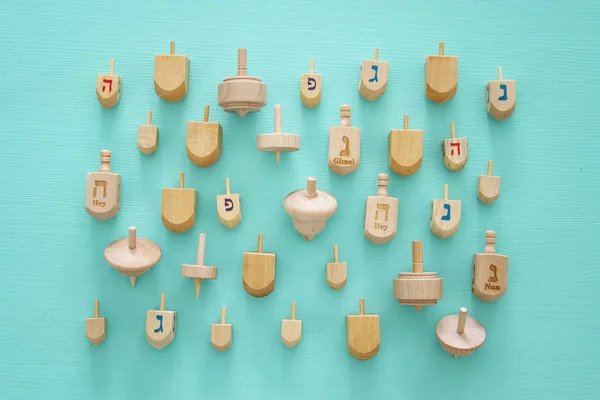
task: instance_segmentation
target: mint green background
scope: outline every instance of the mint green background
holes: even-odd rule
[[[5,1],[0,14],[0,138],[2,146],[0,192],[0,399],[429,399],[450,398],[588,399],[600,397],[598,232],[600,43],[600,5],[592,0],[563,2],[522,1],[356,2],[328,1],[190,1],[166,6],[158,2]],[[399,198],[399,230],[394,242],[378,247],[362,238],[365,197],[376,193],[377,173],[387,172],[387,133],[401,126],[404,113],[409,114],[411,128],[424,130],[423,168],[411,177],[390,176],[390,194]],[[340,208],[323,233],[307,243],[294,230],[281,204],[286,193],[304,186],[307,175],[317,176],[319,188],[336,195]],[[236,72],[236,47],[248,47],[249,75],[260,77],[268,86],[268,104],[261,112],[242,119],[216,106],[217,84]],[[444,296],[438,305],[420,311],[398,305],[392,295],[392,278],[411,267],[411,240],[424,241],[424,267],[444,277]],[[137,225],[139,235],[156,241],[164,251],[162,261],[139,279],[136,288],[103,261],[104,246],[127,233],[128,225]],[[497,250],[510,258],[510,286],[506,297],[489,305],[470,294],[471,254],[482,251],[486,229],[497,230]],[[99,150],[106,148],[113,151],[112,169],[122,175],[122,210],[116,218],[101,223],[84,212],[85,174],[99,168]],[[488,337],[483,347],[471,356],[454,361],[437,343],[434,331],[437,320],[463,306],[486,327]],[[327,170],[327,129],[339,124],[339,105],[352,105],[352,125],[362,128],[362,163],[356,174],[338,177]],[[170,39],[191,61],[190,93],[183,101],[171,105],[156,97],[153,87],[153,56],[168,51]],[[193,165],[185,154],[185,124],[202,119],[203,105],[211,104],[211,120],[222,123],[224,135],[222,160],[206,170]],[[459,56],[459,90],[453,101],[439,106],[426,100],[423,93],[424,57],[437,53],[438,40],[446,41],[446,54]],[[165,230],[160,221],[161,188],[177,186],[179,171],[185,171],[187,186],[198,190],[198,219],[192,231],[178,235]],[[265,234],[264,251],[277,253],[277,284],[272,295],[258,300],[245,293],[240,282],[243,251],[254,251],[258,232]],[[361,363],[346,352],[345,314],[358,313],[358,297],[365,297],[367,311],[381,317],[381,350],[374,359]],[[518,108],[507,122],[492,121],[484,109],[484,84],[495,77],[497,65],[503,66],[505,78],[518,81]],[[158,308],[159,293],[167,293],[167,309],[179,311],[178,337],[160,353],[145,342],[145,310]],[[449,183],[451,199],[462,199],[462,222],[457,235],[440,241],[429,230],[431,199],[441,197],[443,183]],[[256,134],[273,131],[273,104],[282,103],[284,131],[301,134],[301,151],[284,155],[278,166],[273,155],[255,150]],[[380,59],[391,62],[386,95],[371,104],[356,92],[360,61],[371,58],[374,46],[380,47]],[[179,276],[180,264],[194,262],[198,233],[207,232],[206,264],[219,266],[219,279],[204,284],[199,300],[194,299],[193,281]],[[455,121],[458,136],[469,138],[469,163],[459,174],[446,171],[440,156],[440,141],[448,136],[449,121]],[[231,176],[233,192],[243,196],[243,221],[235,230],[227,230],[217,220],[215,196],[224,192],[224,176]],[[111,56],[123,81],[122,101],[113,110],[102,109],[94,95],[95,75],[107,72]],[[308,72],[309,58],[316,58],[316,72],[324,74],[322,105],[310,111],[299,102],[299,74]],[[502,192],[497,203],[487,207],[476,200],[477,176],[485,174],[487,159],[494,159],[494,174],[502,177]],[[279,339],[281,319],[289,317],[289,303],[296,300],[304,327],[302,344],[291,351]],[[219,354],[209,344],[210,325],[218,321],[221,305],[228,306],[228,321],[235,325],[233,347]],[[84,338],[84,319],[91,316],[95,298],[102,299],[102,315],[108,318],[108,338],[96,349]],[[150,108],[161,131],[158,152],[148,158],[136,148],[137,124],[143,124]],[[324,269],[337,242],[342,260],[348,262],[349,280],[339,293],[326,286]]]

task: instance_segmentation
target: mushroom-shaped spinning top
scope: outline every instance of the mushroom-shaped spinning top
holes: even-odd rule
[[[135,288],[136,277],[141,275],[156,264],[160,260],[162,253],[158,245],[149,239],[136,237],[136,227],[130,226],[128,237],[114,241],[107,246],[104,253],[104,257],[107,263],[113,267],[122,274],[130,277],[131,287]]]
[[[291,216],[294,227],[307,241],[311,240],[325,228],[327,219],[333,216],[337,210],[337,202],[335,198],[328,193],[316,189],[316,177],[307,177],[307,188],[295,191],[288,194],[284,200],[284,208],[287,214]]]
[[[467,316],[467,309],[462,307],[459,314],[452,314],[444,317],[436,324],[436,333],[438,340],[444,349],[456,358],[460,356],[468,356],[481,346],[485,340],[486,336],[486,332],[483,326],[475,319]]]

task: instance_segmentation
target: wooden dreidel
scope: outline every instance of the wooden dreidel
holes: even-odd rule
[[[425,93],[427,98],[437,103],[444,103],[452,99],[455,95],[457,90],[458,74],[458,56],[444,56],[444,42],[439,42],[439,56],[426,56],[425,69]]]
[[[155,348],[159,350],[169,345],[174,340],[176,332],[176,325],[177,311],[164,311],[166,298],[164,294],[161,294],[160,306],[160,310],[147,310],[146,327],[146,337],[148,342]]]
[[[274,289],[275,282],[276,262],[276,254],[272,253],[262,253],[263,234],[258,234],[258,245],[257,252],[245,252],[243,259],[242,281],[244,290],[251,295],[255,297],[264,297],[271,293]]]
[[[360,128],[351,127],[350,123],[351,109],[350,105],[341,105],[340,112],[341,119],[340,126],[330,127],[329,140],[328,165],[330,170],[339,175],[347,175],[357,170],[360,164]]]
[[[346,319],[347,327],[347,332],[348,352],[354,357],[360,360],[367,360],[373,357],[378,353],[380,346],[380,332],[379,315],[373,314],[365,314],[364,299],[360,298],[360,315],[347,315]]]
[[[492,160],[489,160],[488,163],[487,175],[479,176],[478,181],[478,191],[477,196],[482,203],[486,204],[490,204],[498,198],[500,190],[500,177],[496,176],[492,176]]]
[[[288,194],[284,200],[284,208],[287,214],[292,217],[293,225],[297,232],[301,234],[306,241],[310,241],[325,228],[327,219],[333,216],[337,210],[337,202],[335,198],[327,192],[321,191],[316,189],[316,178],[308,176],[306,189],[297,190]]]
[[[110,70],[108,75],[98,74],[96,80],[96,92],[97,98],[101,105],[106,108],[112,108],[119,102],[121,94],[122,82],[121,77],[117,75],[114,75],[114,59],[110,59]]]
[[[149,110],[147,116],[147,125],[138,125],[138,133],[137,142],[140,152],[146,155],[150,155],[154,153],[157,149],[158,145],[158,126],[151,126],[152,118],[152,112],[153,111]]]
[[[378,174],[378,190],[376,196],[368,196],[366,200],[364,227],[364,236],[370,241],[376,244],[383,244],[392,240],[396,235],[397,230],[398,208],[398,199],[388,196],[388,174]]]
[[[281,327],[281,338],[284,345],[289,348],[293,348],[300,343],[302,336],[302,320],[296,320],[296,303],[292,301],[291,306],[291,319],[283,319]]]
[[[457,232],[459,228],[461,213],[461,200],[448,200],[448,185],[444,183],[444,200],[434,199],[432,203],[432,214],[430,224],[431,231],[437,236],[443,239],[449,238]]]
[[[436,272],[423,272],[422,258],[422,241],[412,241],[412,272],[400,272],[398,278],[394,279],[393,284],[394,297],[398,300],[401,305],[409,305],[414,306],[418,313],[424,305],[436,305],[443,294],[443,280],[437,276]]]
[[[375,48],[374,53],[374,60],[364,60],[362,63],[359,84],[359,91],[363,98],[370,101],[374,101],[383,95],[386,89],[388,77],[389,63],[382,61],[378,61],[379,48]]]
[[[486,339],[486,332],[483,326],[475,319],[467,316],[467,309],[462,307],[459,314],[454,314],[448,315],[439,320],[436,326],[436,335],[439,342],[445,351],[457,358],[460,356],[468,356],[480,347]]]
[[[218,85],[218,104],[227,112],[237,112],[242,119],[249,112],[259,112],[261,108],[267,104],[267,86],[258,78],[247,76],[247,53],[245,48],[238,48],[238,76],[225,78],[222,83]]]
[[[290,133],[282,133],[282,120],[281,105],[277,104],[274,107],[274,133],[268,133],[257,135],[257,142],[256,146],[259,151],[264,151],[275,152],[276,156],[276,162],[279,163],[280,159],[280,152],[294,152],[300,150],[300,139],[299,135]]]
[[[104,341],[106,334],[106,317],[99,318],[99,310],[100,304],[99,300],[95,300],[94,318],[87,318],[85,321],[85,332],[87,340],[93,345],[97,346]]]
[[[100,153],[100,160],[101,164],[99,172],[92,172],[87,174],[86,183],[86,189],[85,208],[86,212],[95,218],[101,220],[105,220],[114,217],[120,211],[120,200],[121,178],[119,174],[110,171],[111,151],[103,149]]]
[[[184,264],[181,267],[181,276],[195,279],[195,288],[196,298],[199,297],[200,290],[203,279],[217,279],[218,271],[218,267],[204,265],[204,261],[206,236],[203,232],[199,236],[197,254],[197,261],[196,265]]]
[[[206,105],[204,111],[204,122],[187,122],[186,149],[188,157],[193,163],[201,167],[207,167],[214,164],[220,159],[222,148],[222,126],[217,122],[209,122],[209,106]]]
[[[388,163],[391,170],[402,176],[407,176],[413,174],[421,168],[423,151],[423,130],[408,130],[408,115],[404,115],[404,130],[395,129],[390,131],[388,137]]]
[[[215,323],[211,325],[211,344],[215,350],[221,352],[225,351],[231,347],[232,343],[232,324],[226,324],[226,307],[222,307],[221,314],[221,323]]]
[[[164,226],[168,229],[176,233],[181,233],[189,230],[194,226],[196,217],[196,210],[197,194],[195,189],[184,188],[184,173],[180,172],[180,188],[163,188],[162,193],[162,221]]]
[[[474,254],[473,261],[473,268],[472,291],[475,296],[484,301],[489,302],[495,301],[505,295],[507,289],[508,267],[508,257],[503,255],[497,254],[495,250],[496,234],[494,231],[486,231],[485,236],[486,244],[484,253]]]
[[[136,227],[130,226],[128,237],[116,240],[108,245],[105,250],[104,255],[106,262],[122,274],[129,277],[132,288],[135,287],[137,277],[143,274],[157,263],[161,259],[162,253],[160,247],[155,243],[149,239],[136,237]]]
[[[455,127],[454,122],[450,123],[451,139],[445,139],[441,142],[443,161],[445,166],[452,171],[457,172],[463,169],[467,163],[468,159],[468,142],[467,138],[455,138]]]
[[[347,262],[338,262],[338,246],[334,244],[333,249],[334,255],[333,260],[335,261],[326,264],[326,277],[327,283],[333,290],[338,290],[345,286],[347,279]]]
[[[301,74],[300,81],[300,94],[301,102],[307,107],[311,109],[315,107],[319,104],[321,100],[322,80],[322,74],[314,74],[314,60],[312,57],[310,60],[310,74]]]
[[[226,195],[217,195],[217,205],[218,217],[221,223],[228,228],[233,229],[239,224],[242,218],[240,194],[230,194],[230,181],[228,176],[225,181],[226,185]]]
[[[155,55],[154,78],[154,85],[155,91],[159,97],[168,102],[175,102],[180,100],[188,94],[189,84],[189,78],[190,60],[185,55],[175,55],[175,42],[170,41],[170,54],[166,55]]]
[[[496,120],[502,120],[506,119],[512,115],[516,106],[516,80],[503,80],[502,75],[502,68],[498,66],[498,80],[488,82],[486,86],[486,108],[488,113]]]

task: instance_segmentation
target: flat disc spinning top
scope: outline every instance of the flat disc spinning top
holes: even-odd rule
[[[299,150],[300,146],[300,139],[299,135],[290,133],[282,133],[282,118],[281,105],[276,104],[274,108],[274,133],[268,133],[257,135],[257,149],[260,151],[276,152],[276,162],[279,163],[280,159],[280,152],[294,152]]]
[[[445,350],[456,358],[460,356],[466,356],[471,354],[482,345],[486,337],[486,332],[483,326],[475,319],[467,316],[467,309],[462,307],[459,314],[452,314],[442,318],[436,325],[436,335],[440,343]]]
[[[109,244],[105,249],[104,256],[106,262],[122,274],[130,277],[131,286],[135,288],[136,277],[140,276],[157,263],[161,258],[162,253],[158,245],[149,239],[136,237],[136,228],[132,225],[129,229],[129,233],[128,237],[117,240]]]
[[[206,234],[202,233],[199,236],[197,255],[197,265],[183,264],[181,268],[181,276],[195,279],[196,298],[199,298],[200,289],[203,279],[216,279],[218,274],[218,268],[213,266],[204,266],[204,258],[206,238]]]

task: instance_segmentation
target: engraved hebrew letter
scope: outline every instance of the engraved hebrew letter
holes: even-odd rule
[[[343,136],[342,140],[345,144],[345,150],[342,150],[339,155],[341,156],[339,157],[345,156],[349,157],[350,155],[350,146],[349,139],[347,136]]]
[[[488,280],[488,282],[496,282],[498,281],[497,274],[497,268],[495,265],[491,264],[489,268],[492,272],[493,274]]]
[[[376,208],[379,210],[385,211],[385,221],[387,222],[389,218],[389,212],[390,206],[387,204],[381,204],[377,203]],[[377,219],[378,216],[378,212],[377,210],[375,219]]]
[[[103,180],[95,180],[94,183],[95,186],[93,190],[93,197],[95,198],[97,194],[97,190],[99,186],[100,187],[103,189],[103,196],[101,197],[106,198],[107,196],[107,188],[108,182]]]

